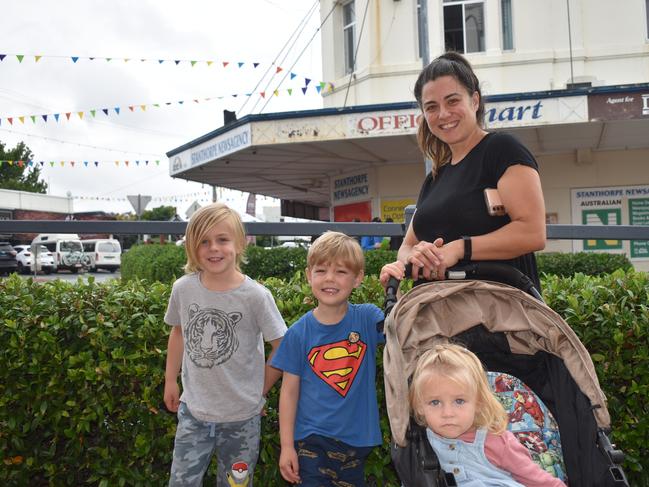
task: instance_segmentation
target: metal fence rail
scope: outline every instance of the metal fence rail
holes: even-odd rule
[[[138,221],[102,221],[0,220],[0,234],[6,235],[30,233],[65,233],[88,234],[139,235],[145,234],[156,235],[183,235],[188,222]],[[339,231],[354,236],[400,236],[404,234],[405,225],[397,223],[358,223],[336,222],[284,222],[280,223],[258,222],[245,222],[246,231],[249,235],[298,236],[315,236],[329,230]],[[600,226],[549,224],[547,228],[547,239],[566,239],[649,240],[649,226],[616,225]]]

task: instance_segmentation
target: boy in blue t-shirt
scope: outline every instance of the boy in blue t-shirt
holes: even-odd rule
[[[374,446],[381,444],[382,440],[379,424],[375,383],[377,345],[385,340],[383,333],[378,331],[376,324],[384,319],[381,310],[373,304],[350,305],[348,299],[353,290],[361,284],[364,276],[364,255],[356,239],[337,232],[326,232],[315,241],[308,251],[306,275],[318,304],[316,308],[303,316],[290,327],[270,364],[283,371],[279,408],[281,451],[279,466],[282,475],[287,481],[307,486],[335,485],[365,486],[364,473],[365,460]]]

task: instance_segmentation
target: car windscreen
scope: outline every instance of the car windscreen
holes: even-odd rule
[[[97,252],[115,253],[119,253],[120,249],[119,245],[113,242],[102,242],[97,245]]]
[[[60,244],[60,250],[63,252],[75,252],[77,251],[82,252],[83,250],[81,243],[78,241],[61,241]]]

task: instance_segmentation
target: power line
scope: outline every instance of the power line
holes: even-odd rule
[[[332,8],[316,30],[313,35],[306,44],[303,49],[277,86],[276,90],[279,88],[293,68],[297,63],[315,37],[321,29],[324,24],[332,14],[337,6],[335,2]],[[268,97],[267,101],[260,110],[259,112],[261,114],[270,101],[272,97]]]

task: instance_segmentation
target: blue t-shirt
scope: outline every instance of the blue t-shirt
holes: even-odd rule
[[[361,239],[361,246],[363,250],[370,250],[375,249],[375,244],[377,243],[381,244],[383,240],[383,237],[379,236],[363,236]]]
[[[372,304],[350,304],[347,313],[339,323],[332,325],[323,325],[314,316],[312,310],[305,314],[289,328],[271,362],[272,366],[300,377],[300,389],[295,422],[295,440],[303,439],[313,433],[339,440],[356,447],[374,446],[382,443],[379,423],[376,390],[376,347],[385,341],[385,336],[377,330],[377,325],[384,317],[380,309]]]

